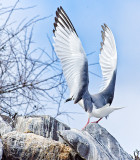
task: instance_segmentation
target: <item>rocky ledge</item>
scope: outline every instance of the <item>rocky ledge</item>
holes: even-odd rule
[[[114,137],[104,128],[98,124],[89,124],[84,130],[80,131],[81,130],[71,129],[66,125],[49,116],[39,116],[23,117],[21,116],[16,118],[16,120],[10,120],[10,118],[3,115],[0,119],[0,160],[60,160],[103,160],[132,160],[131,156],[123,150],[123,149]]]

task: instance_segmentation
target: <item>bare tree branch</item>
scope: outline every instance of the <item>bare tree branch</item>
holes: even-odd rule
[[[34,30],[35,24],[47,19],[51,16],[45,17],[35,16],[28,20],[27,18],[23,17],[20,22],[12,21],[12,17],[14,12],[24,11],[25,10],[31,9],[35,6],[25,8],[19,7],[18,8],[19,0],[17,0],[13,6],[6,7],[0,8],[0,16],[6,15],[7,17],[4,22],[0,26],[0,101],[0,114],[7,114],[12,117],[17,114],[29,115],[32,114],[39,113],[39,111],[45,111],[48,109],[55,109],[55,118],[61,115],[65,115],[70,118],[72,117],[68,114],[73,114],[73,113],[62,111],[61,108],[62,103],[67,90],[67,85],[63,76],[63,73],[60,64],[53,47],[50,39],[48,35],[47,35],[49,43],[47,44],[51,46],[51,51],[47,51],[39,47],[35,47],[33,40]],[[89,65],[91,66],[95,65],[99,63],[94,63]],[[51,102],[54,107],[50,107]],[[95,52],[91,52],[89,55],[93,54]]]

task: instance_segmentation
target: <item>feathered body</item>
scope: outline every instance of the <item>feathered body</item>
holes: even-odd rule
[[[114,108],[110,107],[114,97],[115,84],[116,80],[117,66],[117,54],[115,42],[112,32],[109,27],[105,23],[102,27],[102,38],[103,42],[101,42],[101,47],[99,57],[99,62],[101,67],[103,79],[103,86],[98,94],[91,95],[88,90],[89,81],[88,68],[88,63],[85,52],[82,46],[82,44],[74,27],[69,18],[65,12],[62,7],[57,9],[56,14],[54,26],[56,28],[53,30],[54,34],[54,47],[55,51],[61,62],[64,75],[70,90],[70,98],[65,101],[74,100],[74,103],[79,103],[85,110],[85,111],[89,113],[89,118],[93,116],[101,119],[102,118],[108,116],[110,113],[119,108]]]

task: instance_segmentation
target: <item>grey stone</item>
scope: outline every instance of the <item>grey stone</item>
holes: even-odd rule
[[[67,131],[63,131],[59,132],[60,137],[64,140],[65,144],[66,143],[76,152],[84,159],[89,160],[128,160],[132,160],[132,159],[128,153],[126,153],[114,137],[105,129],[98,124],[89,124],[85,130],[81,131],[74,129],[69,130]]]
[[[2,159],[3,160],[62,160],[84,160],[82,159],[89,160],[132,160],[131,156],[125,152],[118,142],[106,129],[102,127],[98,124],[89,124],[84,130],[80,131],[75,129],[71,129],[66,125],[49,116],[33,116],[25,117],[19,116],[14,120],[8,119],[10,118],[3,116],[5,117],[0,118],[0,133],[3,144],[3,147],[0,140],[0,160],[1,158],[2,152],[4,153]],[[67,146],[61,143],[62,139]],[[17,131],[10,132],[15,129]],[[3,152],[2,149],[3,148]]]
[[[0,138],[0,160],[2,159],[3,150],[3,146]]]
[[[75,160],[75,158],[71,155],[72,150],[70,147],[63,144],[59,142],[42,137],[43,136],[36,135],[32,133],[23,133],[15,131],[11,132],[10,132],[2,136],[3,146],[4,150],[4,156],[3,154],[5,160]]]
[[[7,133],[12,131],[12,127],[11,126],[8,122],[4,121],[2,117],[0,115],[0,136],[1,136]]]
[[[62,130],[68,130],[71,128],[66,125],[49,116],[32,116],[28,117],[17,117],[16,128],[17,131],[27,133],[34,133],[38,135],[58,141],[59,139],[59,137],[57,131]]]
[[[118,142],[106,129],[102,127],[98,124],[96,123],[92,123],[94,124],[89,124],[85,129],[100,145],[104,148],[106,152],[110,153],[110,155],[112,155],[114,159],[119,160],[130,160],[132,159],[128,153],[123,150],[123,149]]]
[[[108,156],[109,155],[107,155],[103,152],[101,151],[102,149],[97,143],[89,134],[89,133],[85,131],[81,131],[74,129],[70,129],[72,130],[64,131],[59,132],[59,133],[61,137],[64,141],[67,144],[78,154],[84,159],[89,160],[99,160],[103,159],[104,160],[110,160]]]

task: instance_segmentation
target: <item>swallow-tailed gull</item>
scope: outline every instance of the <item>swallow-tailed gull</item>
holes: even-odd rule
[[[66,101],[74,100],[74,104],[78,103],[78,104],[82,106],[89,116],[88,121],[85,127],[89,124],[91,117],[95,117],[100,119],[95,123],[98,123],[103,117],[107,117],[110,113],[121,108],[115,108],[110,106],[113,100],[116,79],[117,67],[117,52],[114,37],[112,32],[106,24],[102,25],[102,32],[101,30],[102,38],[101,47],[99,57],[99,62],[101,67],[103,80],[104,84],[102,88],[98,94],[91,95],[88,90],[89,79],[88,70],[88,63],[85,52],[82,46],[82,44],[74,27],[72,23],[63,8],[59,7],[56,12],[56,14],[53,33],[54,33],[54,49],[57,55],[60,60],[62,67],[64,76],[70,90],[70,97]]]

